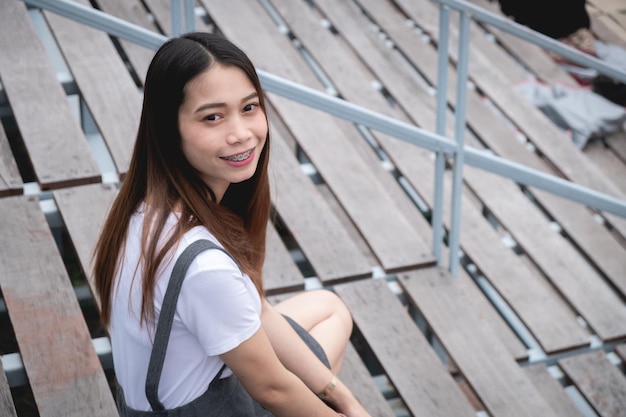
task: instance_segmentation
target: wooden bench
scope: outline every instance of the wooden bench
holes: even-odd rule
[[[469,402],[446,369],[424,336],[413,322],[400,302],[387,286],[386,280],[366,280],[353,283],[334,286],[336,291],[350,309],[356,326],[373,352],[389,379],[409,410],[414,415],[443,416],[474,416],[474,412]]]
[[[578,346],[588,343],[586,331],[580,327],[574,315],[567,308],[550,286],[537,271],[533,271],[512,252],[499,242],[500,237],[473,205],[464,202],[461,241],[464,251],[505,297],[535,334],[546,351],[551,352]],[[324,68],[343,96],[370,109],[401,119],[405,118],[401,112],[389,107],[384,97],[376,91],[365,88],[372,76],[363,68],[352,50],[369,51],[363,54],[368,64],[377,59],[377,67],[384,71],[383,65],[392,65],[371,52],[375,47],[367,43],[366,36],[357,36],[364,24],[346,10],[333,2],[323,9],[335,21],[339,22],[337,29],[344,33],[350,31],[346,36],[352,44],[353,50],[341,47],[336,38],[327,31],[321,29],[317,18],[307,11],[306,5],[288,1],[274,1],[275,6],[299,40]],[[402,172],[412,183],[425,201],[432,207],[434,169],[429,153],[417,147],[393,139],[381,137],[381,143]],[[387,67],[387,79],[393,78],[399,72]],[[550,321],[545,320],[545,306],[551,306]],[[417,103],[409,107],[419,115],[423,114]],[[404,81],[404,89],[411,93],[420,87],[407,89]],[[409,109],[408,103],[402,99],[403,104]],[[452,189],[448,182],[445,189]],[[544,303],[535,301],[546,298]],[[347,74],[343,68],[351,68]],[[445,212],[444,219],[450,218]],[[394,92],[402,90],[397,87]]]
[[[599,264],[606,271],[611,271],[610,277],[613,283],[617,283],[618,288],[626,289],[625,275],[624,250],[602,226],[598,225],[584,208],[544,193],[540,195],[544,201],[550,201],[563,208],[561,217],[568,216],[567,225],[573,224],[584,225],[580,229],[584,236],[588,236],[586,248],[590,247],[603,262]],[[476,174],[472,176],[466,174],[466,181],[485,203],[496,215],[499,221],[515,236],[525,232],[529,227],[526,214],[528,210],[537,212],[519,190],[511,184],[505,194],[498,189],[492,188],[494,179],[486,175]],[[387,146],[394,146],[393,143],[385,144],[386,148],[400,167],[401,171],[416,183],[432,184],[432,181],[423,181],[425,172],[413,175],[409,172],[415,171],[420,164],[414,164],[416,152],[409,154],[410,150],[403,150],[393,151]],[[340,15],[341,6],[328,4],[323,10],[333,17],[333,21],[342,22],[337,26],[339,30],[345,29],[349,24],[350,19],[354,20],[354,14],[344,10]],[[382,71],[377,73],[381,78],[386,77],[383,82],[392,93],[399,89],[394,89],[389,86],[393,81],[391,76],[392,70]],[[358,25],[352,23],[350,34],[345,34],[352,43],[357,41],[358,33],[355,28],[364,24]],[[362,44],[352,46],[359,51],[366,51],[371,55],[374,48],[370,47],[364,47],[362,36],[358,40]],[[383,13],[379,7],[376,11],[368,9],[372,15],[380,17],[390,15]],[[512,194],[520,204],[525,204],[524,208],[507,202]],[[423,59],[424,54],[415,57],[415,65],[428,60]],[[528,251],[535,250],[527,243],[522,246]],[[612,303],[615,310],[622,314],[623,310],[617,307],[616,303]],[[495,208],[507,206],[508,213]],[[551,230],[547,227],[543,227],[544,233],[551,234]],[[592,277],[596,274],[586,268],[587,274]],[[391,29],[391,21],[387,21],[385,28]],[[403,158],[406,154],[412,156],[403,163]],[[427,198],[432,194],[428,192],[421,194]],[[559,247],[569,247],[564,241]],[[402,22],[396,21],[396,27],[400,27]],[[488,180],[492,186],[483,185]],[[599,283],[600,288],[606,287],[603,283]],[[544,245],[543,249],[552,250],[548,247]],[[604,335],[610,338],[615,337],[608,334]],[[552,269],[557,273],[557,278],[560,271]],[[522,154],[529,154],[522,149]],[[613,256],[606,256],[609,251]],[[558,252],[557,258],[563,255]],[[371,58],[365,60],[371,63]],[[365,1],[364,4],[374,3]],[[318,4],[325,3],[318,0]],[[570,247],[568,250],[573,253]]]
[[[597,222],[586,208],[578,204],[541,192],[534,192],[534,197],[558,222],[594,263],[622,292],[626,294],[625,270],[626,266],[621,260],[626,256],[626,249],[618,243],[608,230]],[[512,138],[512,131],[501,119],[485,108],[478,95],[468,91],[468,122],[473,129],[497,154],[541,171],[551,171],[540,157],[527,151],[521,143]],[[404,24],[400,15],[384,3],[365,0],[362,4],[366,6],[369,13],[376,16],[379,22],[416,67],[420,69],[432,82],[436,82],[436,58],[434,49],[416,42],[416,35]],[[344,12],[340,15],[340,8],[333,4],[324,10],[335,17],[334,21],[341,22],[340,27],[355,49],[361,52],[367,62],[371,62],[375,53],[376,42],[370,43],[370,47],[364,47],[360,29],[366,22],[348,24],[350,20],[356,20],[355,13]],[[404,86],[396,83],[394,73],[387,64],[376,72],[385,86],[406,109],[415,109],[415,102],[405,102],[403,89],[407,90]],[[396,162],[405,173],[412,168],[407,152],[399,150],[392,153]],[[489,207],[491,197],[480,195],[481,200]],[[425,108],[415,114],[420,116],[425,112]],[[453,100],[451,87],[449,101]],[[466,179],[466,183],[471,185],[471,180]],[[384,146],[395,146],[392,142]],[[518,213],[514,217],[524,217]],[[382,47],[378,41],[378,49]],[[496,196],[501,199],[506,196]]]
[[[609,417],[626,416],[626,376],[610,362],[602,351],[595,351],[562,359],[558,362],[568,378],[572,381],[601,417]]]
[[[102,368],[91,342],[91,338],[60,255],[36,197],[19,196],[0,198],[0,229],[4,232],[0,248],[2,259],[0,266],[0,286],[11,320],[29,382],[41,417],[65,415],[78,417],[89,416],[110,417],[116,413],[113,397]]]
[[[138,88],[108,35],[79,23],[49,12],[44,13],[80,91],[81,96],[93,117],[115,164],[118,173],[123,175],[128,168],[140,116],[142,99]],[[84,5],[90,5],[88,0],[77,1]]]
[[[0,159],[0,197],[10,195],[21,194],[23,190],[23,182],[18,169],[18,166],[14,158],[3,126],[0,123],[0,155],[3,155]]]
[[[278,129],[272,129],[272,153],[270,165],[270,181],[272,185],[272,200],[280,217],[295,238],[307,259],[313,267],[318,278],[326,285],[342,280],[362,278],[371,275],[372,267],[330,208],[311,180],[303,172],[298,162],[290,151]]]
[[[316,167],[321,176],[362,234],[385,270],[390,272],[415,266],[432,264],[433,260],[428,243],[422,238],[430,231],[424,219],[418,224],[408,222],[402,215],[389,215],[397,210],[394,202],[381,196],[389,195],[376,176],[381,175],[389,176],[381,166],[368,166],[359,158],[351,140],[361,140],[356,130],[351,129],[349,138],[344,126],[327,115],[294,103],[283,98],[269,95],[271,101],[305,153]],[[265,12],[256,4],[240,4],[236,2],[220,3],[205,1],[203,3],[218,26],[231,40],[245,49],[258,67],[301,83],[319,88],[319,83],[306,65],[301,60],[286,38],[280,34]]]
[[[30,20],[24,3],[10,0],[1,0],[0,5],[2,11],[0,17],[0,77],[14,117],[17,123],[40,187],[45,189],[98,181],[100,177],[97,166],[78,123],[70,108],[64,90],[58,82],[54,71],[46,55]]]
[[[477,316],[467,309],[467,300],[458,282],[443,271],[435,268],[429,268],[418,271],[399,274],[399,282],[408,295],[411,304],[421,313],[452,359],[491,415],[532,416],[540,415],[545,416],[557,415],[548,402],[543,400],[537,389],[525,375],[521,369],[495,335]]]

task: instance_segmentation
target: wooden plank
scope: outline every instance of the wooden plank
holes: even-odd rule
[[[272,151],[270,167],[270,177],[273,181],[273,202],[280,216],[297,241],[318,276],[324,284],[329,284],[342,280],[360,278],[371,275],[371,268],[369,262],[348,234],[312,182],[302,171],[299,164],[289,150],[278,129],[272,129]]]
[[[559,382],[549,374],[544,364],[536,364],[534,365],[526,366],[522,368],[525,374],[538,390],[542,396],[552,408],[558,416],[578,417],[582,417],[582,413],[573,403]]]
[[[345,132],[339,131],[335,122],[329,115],[272,95],[270,99],[293,134],[368,242],[385,270],[390,271],[431,264],[434,260],[420,230],[430,230],[424,218],[420,224],[411,224],[401,215],[393,215],[398,211],[394,203],[385,197],[388,193],[377,179],[377,175],[390,175],[379,166],[368,166],[358,158],[350,140],[362,140],[355,130],[352,137],[346,137]],[[301,83],[319,88],[319,83],[286,38],[278,30],[259,5],[233,1],[227,3],[211,1],[203,1],[204,6],[211,11],[211,16],[230,39],[244,48],[258,67]],[[264,46],[259,48],[261,42]]]
[[[618,243],[607,229],[596,221],[587,209],[581,205],[559,198],[547,193],[535,192],[535,198],[558,222],[594,263],[617,286],[626,292],[625,273],[626,264],[620,260],[626,258],[626,249]],[[418,111],[412,112],[416,107],[415,102],[406,100],[407,90],[406,83],[397,83],[396,73],[403,70],[390,68],[392,60],[379,57],[376,50],[381,48],[381,42],[364,43],[367,36],[361,36],[365,22],[357,23],[352,15],[346,11],[340,14],[341,7],[337,4],[325,1],[318,1],[319,5],[328,3],[324,10],[334,22],[341,22],[337,26],[363,58],[367,62],[374,68],[372,63],[376,61],[376,74],[400,105],[417,116],[416,121],[428,128],[434,128],[434,115],[426,115],[428,109],[422,108]],[[469,126],[496,154],[538,170],[559,174],[536,154],[528,152],[524,145],[514,138],[514,133],[502,119],[489,110],[475,92],[468,91],[468,116]],[[427,45],[415,41],[415,35],[404,23],[403,17],[386,3],[368,0],[361,2],[371,16],[376,16],[378,22],[411,61],[434,84],[437,77],[437,57],[435,51]],[[392,141],[385,141],[385,147],[403,173],[413,180],[414,186],[423,188],[429,182],[423,180],[421,176],[412,176],[408,173],[418,168],[408,150],[404,151]],[[448,99],[452,104],[454,95],[454,74],[450,73]],[[432,194],[432,190],[420,193],[426,198]],[[489,199],[484,195],[480,198],[489,206]],[[508,198],[503,193],[492,198]]]
[[[0,285],[11,320],[29,382],[41,417],[58,416],[117,416],[114,400],[98,358],[94,350],[88,330],[63,263],[36,197],[20,196],[0,198],[0,227],[5,238],[0,242]]]
[[[389,289],[385,280],[366,280],[353,283],[337,285],[335,289],[351,311],[356,326],[362,334],[399,394],[413,415],[442,416],[474,416],[473,410],[467,399],[456,384],[415,324],[409,317],[406,310]]]
[[[601,417],[611,417],[626,416],[626,376],[612,364],[601,350],[578,355],[572,356],[558,361],[559,365]]]
[[[51,29],[78,86],[82,97],[94,118],[96,124],[106,143],[117,170],[122,175],[127,171],[136,135],[141,109],[142,97],[125,65],[107,34],[50,12],[44,12]],[[90,6],[89,0],[77,0],[81,5]]]
[[[411,302],[423,315],[437,337],[485,406],[490,415],[499,416],[557,416],[553,411],[495,335],[466,307],[466,298],[460,290],[458,282],[445,272],[434,267],[419,271],[399,274],[398,280],[407,293]]]
[[[0,122],[0,197],[10,195],[21,194],[23,191],[23,182],[16,162],[14,158],[4,128]]]
[[[604,42],[610,43],[626,48],[626,28],[622,26],[611,17],[596,9],[590,8],[590,14],[591,26],[594,33],[597,36]]]
[[[271,223],[268,225],[266,241],[266,257],[263,270],[264,284],[264,288],[267,294],[272,294],[288,292],[304,289],[304,277],[302,273],[295,264],[293,259]]]
[[[100,177],[97,166],[76,118],[73,114],[63,89],[58,82],[53,68],[46,55],[29,18],[24,3],[10,0],[0,0],[0,29],[0,76],[14,116],[16,120],[40,186],[45,189],[99,181]]]
[[[6,375],[2,366],[2,362],[0,360],[0,414],[5,417],[17,417],[17,414],[13,400],[9,384]]]
[[[53,193],[54,199],[62,219],[68,232],[77,255],[84,274],[91,290],[92,294],[97,294],[91,267],[93,251],[107,212],[116,194],[116,188],[110,184],[94,184],[58,190]],[[98,296],[93,298],[99,306]]]
[[[466,178],[470,179],[474,191],[483,196],[491,194],[504,195],[508,197],[491,203],[490,209],[493,214],[538,266],[578,312],[583,316],[591,328],[605,341],[617,339],[626,336],[626,312],[620,299],[571,244],[560,235],[551,229],[548,220],[536,210],[532,203],[517,191],[517,187],[513,182],[471,167],[466,167],[464,171]]]
[[[585,153],[589,158],[607,177],[614,178],[626,178],[626,164],[608,148],[602,144],[597,142],[595,142],[586,146]],[[626,193],[626,181],[616,181],[616,185],[622,192]]]
[[[530,328],[546,350],[552,352],[588,344],[587,333],[580,326],[571,310],[566,307],[558,295],[544,279],[521,262],[513,252],[502,245],[499,237],[477,209],[463,205],[464,210],[461,237],[464,252],[478,264],[481,270],[497,287]],[[342,46],[330,32],[321,29],[318,18],[308,11],[305,4],[285,0],[274,0],[273,3],[293,32],[323,68],[328,76],[346,99],[378,112],[403,120],[407,119],[400,111],[389,107],[385,98],[373,89],[367,89],[372,77],[352,50]],[[367,36],[359,36],[364,23],[351,17],[349,9],[328,1],[322,9],[337,23],[337,28],[342,34],[350,30],[349,39],[355,50],[368,51],[364,56],[367,63],[390,75],[388,79],[401,78],[397,88],[390,88],[395,92],[407,91],[408,100],[413,100],[420,88],[409,76],[401,77],[402,69],[391,68],[392,63],[381,55],[370,52],[377,47],[367,43]],[[383,135],[376,135],[384,148],[403,174],[410,180],[424,200],[432,207],[434,172],[429,152],[424,151],[414,146]],[[417,100],[409,102],[403,99],[402,103],[413,110],[416,115],[422,116],[428,109],[422,108]],[[544,320],[547,314],[552,320]],[[345,68],[350,68],[350,73],[345,72]],[[546,302],[535,302],[542,298]],[[444,220],[450,216],[444,213]],[[448,183],[445,189],[451,189]]]
[[[346,348],[343,364],[338,376],[346,386],[350,388],[351,392],[369,413],[370,415],[380,417],[394,417],[395,414],[374,382],[369,372],[353,346],[350,342]]]

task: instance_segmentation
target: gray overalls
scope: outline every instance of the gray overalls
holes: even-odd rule
[[[187,247],[175,263],[164,299],[158,322],[146,380],[146,396],[154,411],[138,411],[130,408],[126,405],[122,388],[118,383],[116,402],[121,417],[246,417],[254,416],[259,417],[272,417],[272,415],[251,398],[235,375],[220,379],[222,373],[226,366],[225,364],[212,381],[204,394],[189,403],[171,410],[165,410],[158,398],[158,388],[179,293],[187,270],[194,258],[200,253],[209,249],[216,249],[221,250],[230,256],[228,252],[208,240],[199,240]],[[299,335],[324,364],[330,368],[329,362],[322,348],[310,334],[289,317],[285,317]]]

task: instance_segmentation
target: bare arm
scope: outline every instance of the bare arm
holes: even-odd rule
[[[283,366],[276,355],[263,328],[260,328],[253,336],[234,349],[220,356],[225,363],[237,376],[250,395],[273,414],[279,417],[337,417],[338,414],[326,405],[309,390],[301,380]]]
[[[267,300],[263,300],[262,325],[276,354],[284,366],[290,371],[314,393],[322,392],[334,375],[317,357],[304,342],[285,319]],[[331,391],[326,399],[338,409],[349,417],[364,416],[369,416],[345,385],[340,380],[335,388]]]

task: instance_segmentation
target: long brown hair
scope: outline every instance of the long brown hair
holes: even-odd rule
[[[208,33],[190,33],[169,40],[159,48],[150,64],[145,81],[142,113],[130,166],[108,215],[94,252],[94,273],[97,292],[101,302],[101,315],[103,324],[108,327],[110,322],[111,302],[115,276],[120,265],[130,219],[142,202],[147,202],[142,237],[142,297],[141,322],[152,321],[155,315],[153,299],[157,270],[185,232],[197,225],[204,225],[233,256],[243,271],[251,277],[258,291],[262,294],[262,269],[265,253],[266,227],[270,210],[268,167],[270,139],[268,132],[255,174],[246,181],[231,184],[220,202],[216,202],[214,193],[198,176],[183,155],[178,124],[178,111],[184,97],[184,88],[189,81],[215,63],[242,68],[258,93],[261,109],[266,110],[261,86],[253,64],[243,51],[221,36]],[[175,208],[181,215],[173,233],[160,249],[157,245],[169,215]]]

